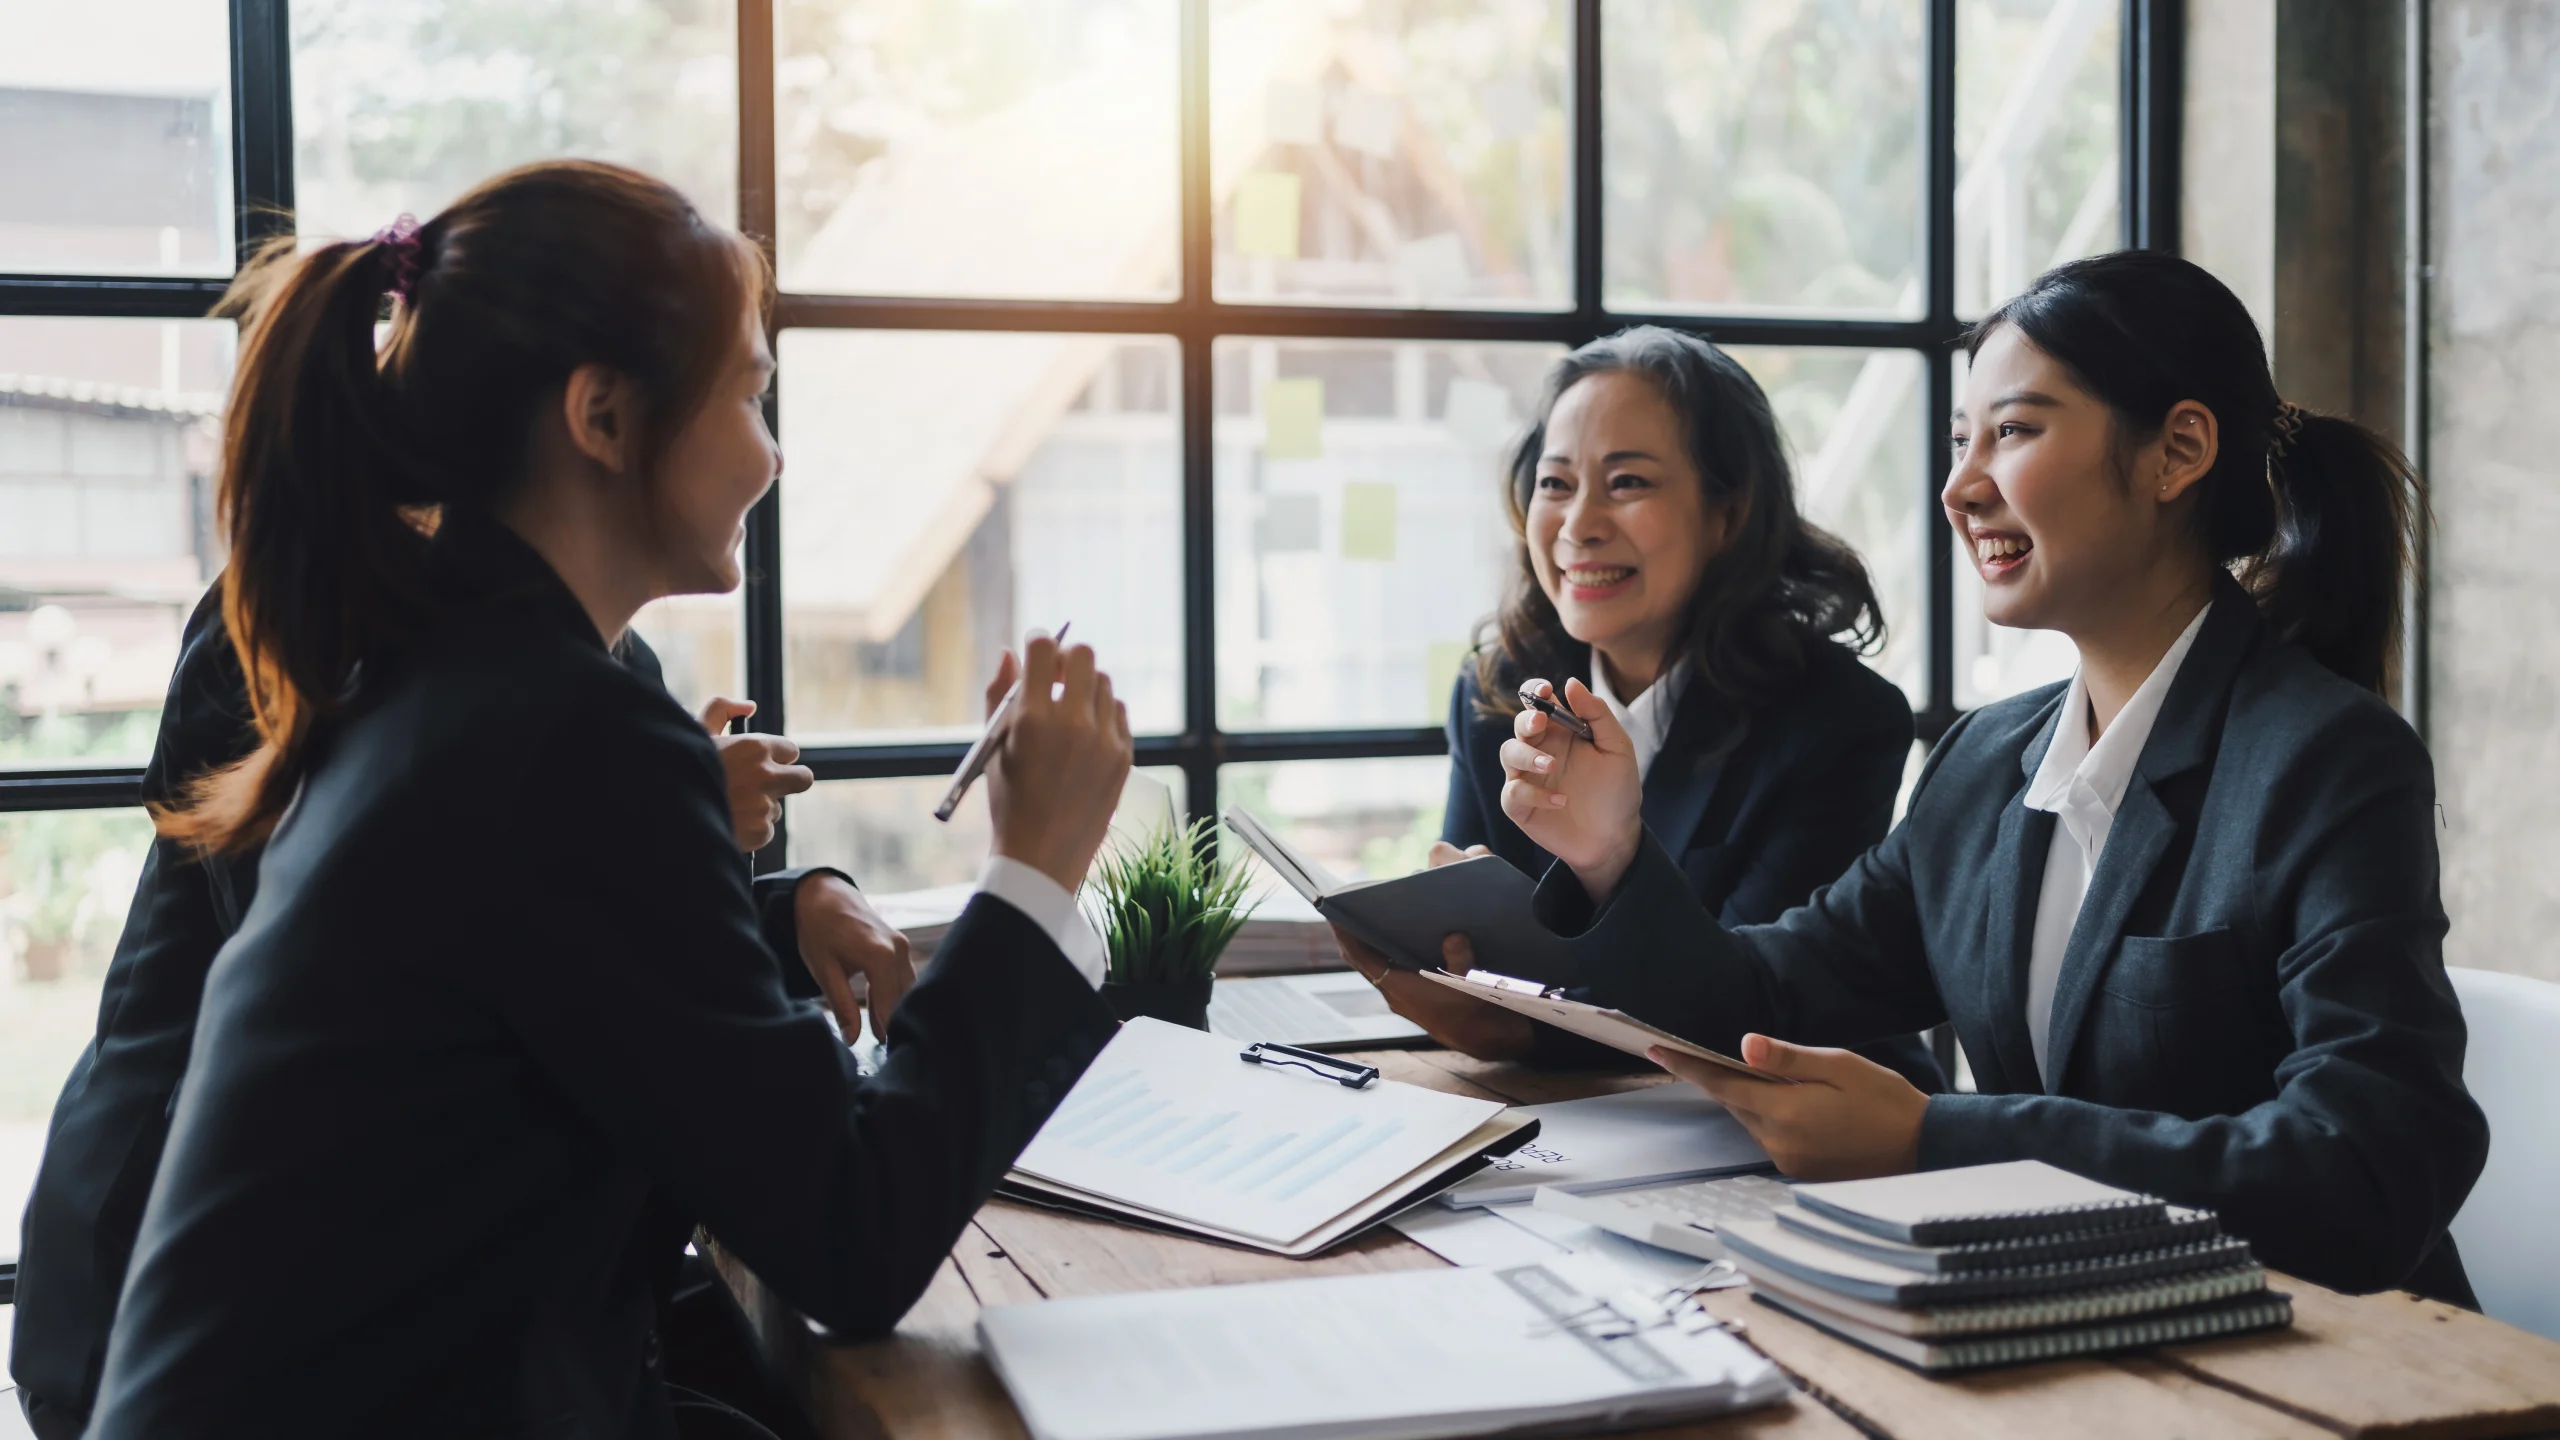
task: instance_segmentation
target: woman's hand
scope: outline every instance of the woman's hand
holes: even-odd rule
[[[1334,932],[1344,954],[1354,968],[1379,989],[1391,1009],[1420,1027],[1442,1046],[1486,1061],[1517,1060],[1528,1052],[1533,1039],[1533,1022],[1515,1013],[1392,968],[1383,955],[1337,925]],[[1444,939],[1442,969],[1461,974],[1473,967],[1473,952],[1467,937],[1453,934]],[[1452,857],[1464,858],[1451,847]]]
[[[1916,1169],[1919,1138],[1929,1099],[1900,1075],[1848,1050],[1797,1046],[1755,1033],[1744,1037],[1740,1054],[1745,1063],[1799,1082],[1792,1085],[1763,1080],[1667,1049],[1652,1048],[1648,1058],[1721,1102],[1759,1142],[1783,1174],[1801,1180],[1841,1180],[1907,1173]]]
[[[1631,741],[1608,707],[1577,680],[1569,680],[1561,699],[1567,709],[1590,724],[1595,738],[1586,744],[1543,713],[1525,707],[1515,719],[1515,737],[1502,745],[1499,756],[1507,778],[1500,795],[1503,812],[1529,836],[1571,869],[1594,905],[1606,900],[1632,864],[1642,838],[1642,783]],[[1537,681],[1547,695],[1554,697],[1553,686]]]
[[[849,1044],[857,1033],[861,1017],[851,985],[852,976],[860,975],[866,984],[874,1037],[885,1041],[892,1013],[915,979],[910,942],[902,932],[885,922],[857,889],[835,874],[816,874],[803,879],[794,890],[795,918],[801,959],[823,992]]]
[[[1054,640],[1044,636],[1031,639],[1019,666],[1008,651],[985,695],[990,716],[1021,673],[1022,685],[1011,719],[986,774],[995,834],[994,852],[1039,870],[1072,894],[1079,887],[1107,830],[1132,764],[1132,740],[1124,705],[1115,699],[1110,678],[1096,669],[1092,648],[1079,644],[1061,652]]]
[[[736,845],[744,852],[758,851],[772,842],[783,813],[782,797],[803,792],[814,785],[814,772],[796,763],[800,748],[786,737],[756,733],[732,734],[726,732],[731,721],[755,714],[756,703],[715,696],[706,706],[699,719],[714,741],[726,781]]]

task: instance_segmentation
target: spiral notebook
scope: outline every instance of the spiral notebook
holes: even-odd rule
[[[2100,1183],[2038,1161],[2028,1160],[1921,1172],[1875,1179],[1798,1185],[1795,1193],[1800,1206],[1867,1234],[1915,1245],[1944,1246],[2158,1224],[2169,1208],[2162,1200]]]
[[[2171,1249],[2218,1239],[2221,1233],[2216,1217],[2209,1211],[2170,1207],[2159,1224],[1945,1246],[1913,1245],[1872,1235],[1792,1204],[1775,1213],[1780,1225],[1840,1250],[1916,1270],[1948,1274],[2014,1269],[2147,1250]]]
[[[1888,1333],[1923,1339],[1944,1339],[2094,1323],[2180,1309],[2257,1293],[2265,1289],[2265,1270],[2254,1262],[2217,1269],[2094,1289],[1922,1309],[1907,1309],[1854,1299],[1812,1286],[1778,1273],[1751,1269],[1752,1283],[1760,1293],[1779,1295],[1817,1312],[1821,1324],[1841,1317]]]
[[[2290,1298],[2281,1292],[2263,1291],[2184,1309],[2059,1328],[1940,1340],[1899,1335],[1819,1310],[1765,1289],[1758,1289],[1756,1300],[1869,1350],[1931,1375],[2060,1358],[2085,1356],[2215,1338],[2290,1325]]]
[[[1774,1272],[1837,1294],[1898,1307],[1929,1307],[2014,1297],[2028,1297],[2163,1278],[2254,1262],[2246,1241],[2230,1238],[2170,1248],[2002,1270],[1941,1274],[1912,1269],[1840,1251],[1785,1228],[1773,1220],[1736,1220],[1719,1228],[1718,1235],[1730,1256],[1752,1270]]]

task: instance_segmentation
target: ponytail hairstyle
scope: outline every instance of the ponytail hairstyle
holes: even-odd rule
[[[1475,665],[1480,707],[1488,714],[1515,715],[1520,707],[1514,687],[1520,678],[1560,673],[1574,662],[1578,650],[1536,574],[1526,531],[1549,417],[1566,391],[1591,376],[1626,372],[1650,383],[1675,412],[1710,511],[1724,506],[1733,518],[1725,547],[1704,564],[1674,649],[1692,662],[1693,679],[1739,714],[1764,704],[1802,671],[1809,646],[1845,634],[1862,653],[1882,644],[1885,623],[1869,576],[1854,548],[1804,518],[1797,507],[1791,469],[1770,402],[1755,379],[1725,351],[1696,335],[1657,326],[1636,326],[1586,344],[1559,361],[1545,379],[1534,422],[1513,450],[1508,469],[1508,516],[1516,538],[1515,567],[1490,628],[1496,643],[1480,645]]]
[[[215,313],[239,318],[243,341],[223,427],[219,506],[230,555],[221,581],[223,618],[246,680],[258,745],[242,762],[190,780],[176,804],[153,809],[159,832],[205,853],[237,853],[265,842],[298,789],[319,734],[350,702],[364,662],[384,655],[431,617],[424,567],[429,534],[448,512],[490,513],[523,482],[536,421],[578,367],[601,364],[633,382],[642,400],[634,505],[655,507],[658,463],[670,442],[700,411],[732,354],[747,305],[768,312],[772,285],[760,250],[707,220],[669,185],[634,171],[595,162],[554,162],[523,167],[485,182],[422,226],[408,218],[367,240],[330,243],[298,256],[291,236],[268,243],[243,269]]]
[[[2215,277],[2188,261],[2153,251],[2123,251],[2070,262],[2050,271],[1974,327],[1964,341],[1970,356],[1999,325],[2010,324],[2112,411],[2120,456],[2158,435],[2172,406],[2191,399],[2215,414],[2220,442],[2214,466],[2199,483],[2193,525],[2212,562],[2231,567],[2279,638],[2299,645],[2329,670],[2372,692],[2383,693],[2397,653],[2403,586],[2426,517],[2422,484],[2396,445],[2347,418],[2312,412],[2279,399],[2257,328],[2241,302]]]

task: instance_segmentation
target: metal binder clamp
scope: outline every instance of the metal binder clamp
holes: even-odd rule
[[[1240,1059],[1252,1064],[1298,1067],[1354,1090],[1365,1088],[1379,1078],[1380,1072],[1376,1067],[1359,1064],[1319,1052],[1271,1042],[1257,1042],[1240,1051]]]

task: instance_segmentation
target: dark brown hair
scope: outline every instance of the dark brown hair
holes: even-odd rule
[[[1882,644],[1885,624],[1866,568],[1852,547],[1801,517],[1789,462],[1768,398],[1747,371],[1720,348],[1692,334],[1643,325],[1586,344],[1559,362],[1546,378],[1534,422],[1513,451],[1508,469],[1508,511],[1516,538],[1515,567],[1498,611],[1487,624],[1496,643],[1480,644],[1475,665],[1480,704],[1493,714],[1517,713],[1516,681],[1561,673],[1572,665],[1576,647],[1535,573],[1526,523],[1550,415],[1564,393],[1586,377],[1612,373],[1636,374],[1654,386],[1678,417],[1709,508],[1728,507],[1734,520],[1725,547],[1702,569],[1676,647],[1693,662],[1693,679],[1738,712],[1759,706],[1802,671],[1809,646],[1846,633],[1863,652]]]
[[[1974,327],[1965,340],[1970,355],[2003,323],[2063,366],[2082,389],[2109,407],[2119,442],[2145,443],[2158,434],[2172,406],[2191,399],[2213,412],[2220,446],[2193,513],[2196,533],[2211,562],[2232,566],[2279,637],[2300,645],[2322,665],[2365,689],[2383,693],[2397,652],[2403,585],[2426,515],[2422,488],[2408,461],[2391,441],[2344,417],[2314,413],[2280,401],[2257,326],[2237,297],[2212,274],[2185,260],[2156,252],[2122,251],[2057,266]]]
[[[431,613],[422,571],[428,533],[446,508],[489,512],[522,481],[537,417],[578,367],[600,364],[636,383],[644,412],[633,504],[653,504],[656,459],[701,408],[733,352],[745,306],[767,307],[771,288],[761,251],[703,217],[671,186],[629,169],[585,161],[529,165],[485,182],[408,236],[326,244],[299,256],[290,237],[272,242],[245,266],[216,313],[240,317],[243,340],[224,425],[219,498],[230,555],[221,583],[223,616],[246,681],[260,745],[241,763],[192,781],[178,805],[154,812],[161,833],[207,851],[241,851],[266,839],[300,784],[316,730],[346,707],[359,664],[412,634]]]

